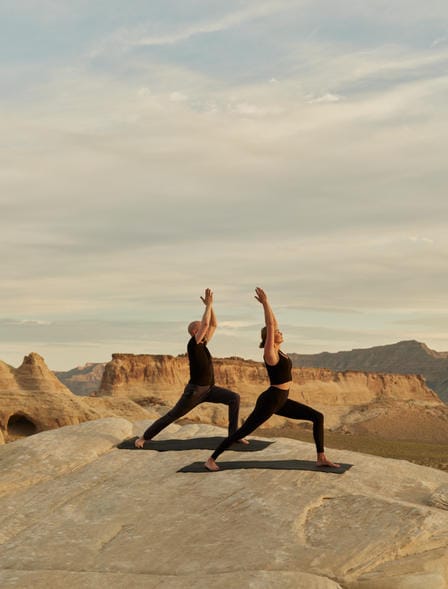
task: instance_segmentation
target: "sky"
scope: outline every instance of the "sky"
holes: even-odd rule
[[[262,307],[253,297],[256,285],[265,288],[285,338],[284,351],[300,353],[347,350],[416,339],[439,351],[448,350],[448,165],[448,5],[446,0],[195,0],[1,0],[0,5],[0,359],[16,367],[31,350],[42,355],[51,368],[62,371],[87,362],[107,362],[113,353],[184,354],[189,321],[202,317],[204,288],[213,288],[219,329],[209,347],[213,355],[260,359],[259,331],[263,323]]]

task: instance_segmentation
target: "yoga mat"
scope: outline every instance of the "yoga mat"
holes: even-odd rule
[[[138,451],[145,450],[151,450],[160,452],[169,451],[182,451],[200,449],[209,450],[213,451],[221,443],[224,438],[216,436],[217,437],[206,437],[186,439],[173,439],[151,440],[146,442],[143,449],[135,448],[134,443],[137,437],[130,438],[117,445],[118,449],[134,450]],[[249,445],[240,443],[236,443],[228,449],[239,452],[255,452],[263,450],[273,443],[272,441],[258,440],[251,438]]]
[[[324,473],[342,474],[351,468],[352,464],[341,464],[339,468],[327,467],[318,467],[314,461],[288,459],[290,460],[240,460],[224,462],[218,460],[218,464],[220,468],[219,472],[227,470],[256,469],[283,470],[293,470],[312,471]],[[204,462],[196,462],[181,468],[176,472],[187,473],[199,473],[210,472],[204,466]]]

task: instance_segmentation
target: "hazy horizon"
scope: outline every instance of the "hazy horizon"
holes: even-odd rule
[[[124,350],[111,352],[108,359],[92,361],[87,360],[79,364],[71,364],[62,368],[51,366],[46,363],[51,370],[57,372],[66,372],[78,368],[83,368],[91,364],[105,364],[112,360],[112,354],[139,354],[177,356],[181,356],[186,354],[186,346],[184,351],[166,353],[162,351],[156,352],[129,352]],[[240,356],[236,354],[217,355],[213,354],[215,358],[239,357],[245,360],[254,360],[263,362],[262,351],[258,350],[257,356]],[[289,354],[307,355],[311,355],[329,352],[328,350],[322,350],[319,352],[312,352],[308,353],[300,352],[290,349],[285,346],[282,346],[283,349],[287,350]],[[344,352],[349,352],[357,350],[371,349],[378,346],[373,346],[365,348],[355,348],[344,350],[336,350],[331,353]],[[379,347],[386,346],[395,345],[407,340],[402,340],[394,342],[389,342],[382,344],[378,344]],[[12,366],[17,368],[22,362],[23,357]],[[433,351],[441,353],[448,353],[443,350],[435,350],[429,346],[428,347]],[[39,350],[30,350],[25,356],[31,353],[39,353]],[[209,346],[213,352],[213,341]],[[417,342],[426,345],[428,345],[424,342]],[[1,357],[0,361],[4,361]]]
[[[298,353],[334,352],[415,339],[438,351],[448,350],[447,274],[448,244],[446,221],[448,214],[446,154],[448,150],[448,4],[439,0],[420,3],[415,0],[334,0],[259,0],[198,3],[192,0],[117,1],[20,0],[0,5],[0,131],[0,235],[3,262],[0,295],[0,359],[16,367],[31,350],[40,353],[54,370],[65,370],[87,362],[108,361],[112,352],[182,354],[187,343],[186,325],[202,313],[201,295],[207,286],[214,290],[219,329],[211,345],[213,355],[261,359],[258,343],[263,311],[252,295],[255,286],[265,287],[285,336],[285,349]]]

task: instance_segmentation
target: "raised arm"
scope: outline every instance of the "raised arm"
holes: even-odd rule
[[[217,326],[217,321],[215,313],[213,307],[213,302],[212,300],[212,305],[210,311],[210,315],[209,326],[205,336],[205,340],[208,342],[211,340],[216,330]],[[201,296],[201,300],[206,304],[206,298]]]
[[[195,335],[196,342],[199,343],[204,340],[209,341],[214,332],[216,328],[216,319],[214,315],[212,307],[213,303],[213,293],[208,287],[205,291],[204,296],[200,298],[204,302],[205,310],[199,328]]]
[[[217,326],[217,322],[216,317],[213,306],[211,308],[211,312],[209,328],[207,333],[206,335],[206,339],[208,343],[212,338],[216,330]]]
[[[274,344],[275,340],[275,333],[278,328],[277,321],[270,305],[266,294],[262,288],[258,287],[255,289],[256,293],[255,297],[263,306],[266,329],[266,338],[264,344],[264,352],[263,356],[267,364],[274,365],[278,363],[279,359],[279,354]]]

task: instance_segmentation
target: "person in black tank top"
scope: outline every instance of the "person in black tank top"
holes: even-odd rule
[[[190,376],[190,382],[200,386],[209,385],[214,385],[214,375],[212,358],[205,341],[198,343],[194,335],[193,335],[189,341],[187,347],[187,351],[189,360]]]
[[[280,346],[283,341],[283,334],[279,331],[276,319],[268,301],[266,293],[260,288],[256,288],[256,298],[263,306],[266,326],[261,330],[262,340],[260,347],[264,348],[264,361],[271,386],[258,397],[255,407],[241,427],[222,442],[204,464],[206,470],[215,471],[220,469],[215,461],[218,456],[228,448],[239,438],[247,436],[251,433],[274,414],[294,419],[311,421],[313,425],[313,433],[317,454],[317,465],[324,467],[339,467],[326,458],[324,451],[324,418],[323,414],[304,404],[288,399],[289,389],[292,383],[292,363],[288,356],[280,350]]]
[[[188,331],[191,337],[187,346],[190,371],[190,379],[186,386],[182,395],[174,407],[163,416],[154,422],[135,443],[135,447],[143,449],[145,441],[150,440],[169,425],[186,414],[199,404],[205,402],[226,404],[228,408],[229,422],[228,431],[230,436],[238,429],[238,422],[240,399],[239,394],[227,389],[215,385],[212,357],[206,345],[213,336],[217,326],[216,317],[213,308],[213,294],[210,289],[206,289],[202,300],[205,305],[205,310],[201,321],[194,321],[188,325]],[[246,444],[247,440],[236,440]]]

